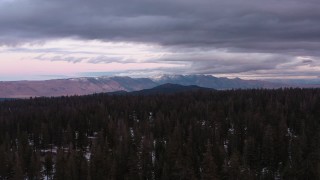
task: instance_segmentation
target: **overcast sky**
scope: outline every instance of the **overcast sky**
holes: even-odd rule
[[[0,0],[0,80],[45,79],[85,76],[116,75],[147,76],[158,74],[211,74],[216,76],[235,77],[250,79],[277,78],[320,78],[320,5],[319,0],[271,0],[266,1],[258,0]]]

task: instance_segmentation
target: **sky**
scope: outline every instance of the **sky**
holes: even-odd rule
[[[320,4],[318,0],[215,0],[79,0],[0,0],[0,81],[35,80],[90,76],[119,76],[147,77],[159,74],[209,74],[220,77],[239,77],[245,79],[316,79],[320,77]]]

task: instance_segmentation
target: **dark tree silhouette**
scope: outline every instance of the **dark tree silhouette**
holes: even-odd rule
[[[45,177],[52,179],[118,179],[122,180],[127,179],[151,180],[162,179],[232,179],[248,180],[261,179],[320,179],[320,89],[279,89],[275,90],[254,89],[242,90],[185,92],[168,95],[161,94],[153,95],[119,95],[97,94],[85,96],[74,96],[68,97],[19,99],[0,102],[0,179],[41,179]]]

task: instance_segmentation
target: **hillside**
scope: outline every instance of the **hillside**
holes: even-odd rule
[[[201,87],[195,85],[191,85],[187,86],[177,84],[165,83],[167,84],[160,85],[150,89],[146,89],[138,91],[134,91],[126,94],[133,95],[147,95],[164,94],[172,94],[186,92],[206,91],[213,91],[213,89]]]
[[[48,97],[52,96],[75,95],[85,95],[89,94],[105,92],[122,91],[132,91],[144,89],[153,87],[158,85],[149,79],[145,78],[116,77],[101,77],[99,78],[82,78],[64,79],[41,81],[26,81],[4,82],[0,82],[0,97],[5,98],[23,98],[33,96],[37,96],[39,97],[44,96]]]

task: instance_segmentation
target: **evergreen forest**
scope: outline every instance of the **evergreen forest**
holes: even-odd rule
[[[78,180],[98,180],[102,179],[119,180],[251,180],[259,179],[264,180],[318,180],[320,176],[320,89],[284,89],[270,90],[257,89],[251,90],[202,91],[151,95],[119,95],[97,94],[92,95],[48,98],[42,97],[26,99],[5,100],[0,103],[0,179],[29,180],[37,179]]]

